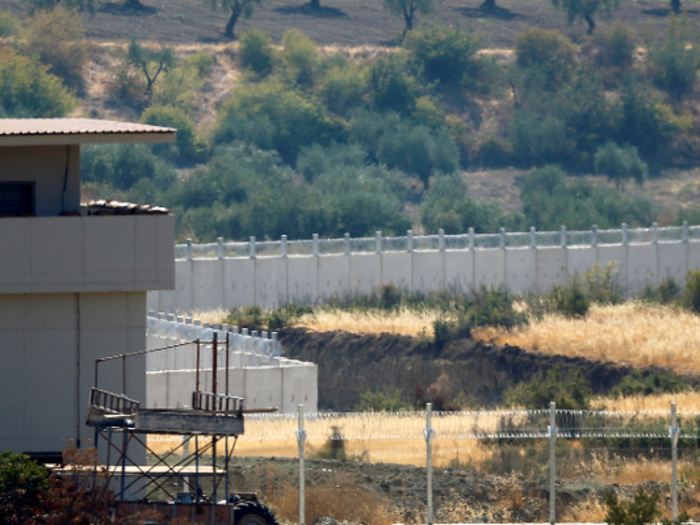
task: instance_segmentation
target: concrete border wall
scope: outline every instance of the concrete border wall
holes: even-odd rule
[[[619,272],[618,277],[626,293],[631,295],[640,291],[648,284],[655,285],[668,276],[682,282],[687,272],[700,269],[700,240],[693,234],[689,240],[687,233],[679,240],[630,243],[626,241],[628,230],[594,231],[592,244],[537,246],[534,240],[530,247],[510,246],[502,239],[500,248],[475,248],[472,240],[469,247],[461,249],[445,249],[444,240],[436,250],[413,250],[409,245],[405,251],[347,252],[345,254],[285,255],[207,259],[189,259],[175,261],[176,290],[149,292],[148,310],[171,312],[187,312],[222,307],[226,309],[254,304],[264,307],[273,307],[288,302],[311,304],[324,301],[333,296],[343,297],[372,292],[384,284],[392,283],[402,290],[427,293],[443,288],[467,292],[483,285],[488,287],[504,285],[513,292],[544,292],[595,265],[615,264]],[[614,235],[622,236],[623,242],[616,244],[596,244],[595,238]]]

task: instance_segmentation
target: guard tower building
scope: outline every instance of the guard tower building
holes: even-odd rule
[[[146,348],[146,291],[165,290],[174,288],[174,218],[163,208],[100,201],[84,205],[80,197],[80,145],[100,143],[150,143],[175,141],[175,129],[136,124],[85,119],[0,119],[0,449],[25,453],[50,461],[58,460],[69,439],[79,442],[95,432],[85,425],[85,410],[93,383],[94,359]],[[124,375],[116,362],[111,372],[108,364],[99,371],[102,386],[137,399],[146,399],[145,357],[128,361],[134,372]]]

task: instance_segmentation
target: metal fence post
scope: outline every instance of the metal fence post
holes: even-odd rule
[[[349,233],[345,233],[344,236],[344,243],[345,255],[349,255],[351,251],[350,237]]]
[[[249,257],[252,259],[256,258],[256,240],[255,236],[250,236],[249,241]]]
[[[382,253],[382,232],[380,231],[376,231],[375,234],[375,252],[378,254]]]
[[[530,228],[530,248],[535,250],[537,241],[536,233],[536,229],[533,225]]]
[[[500,246],[498,246],[502,249],[506,249],[506,232],[505,228],[501,227],[499,230],[499,242]]]
[[[678,520],[678,487],[677,464],[677,446],[679,435],[679,430],[677,422],[677,407],[674,401],[671,405],[671,422],[669,432],[669,436],[671,440],[672,456],[672,520]]]
[[[217,240],[217,257],[219,260],[223,259],[224,255],[223,250],[223,237],[218,237]]]
[[[556,402],[550,402],[549,427],[548,426],[550,452],[549,453],[549,520],[551,525],[556,524],[556,509],[555,505],[556,495],[556,460],[555,451],[557,430],[556,425]]]
[[[562,225],[560,229],[560,247],[562,248],[566,248],[567,246],[567,233],[566,226]]]
[[[297,436],[299,455],[299,525],[305,525],[305,462],[304,464],[305,443],[307,434],[304,428],[304,408],[303,404],[298,404],[298,423]]]
[[[687,221],[683,221],[682,229],[683,233],[683,237],[682,239],[684,243],[690,242],[689,241],[689,226]]]
[[[592,239],[591,246],[593,247],[597,247],[598,242],[597,241],[597,232],[598,234],[597,226],[595,225],[593,225],[591,230],[592,234]]]
[[[475,240],[474,229],[473,227],[469,227],[468,232],[468,240],[469,250],[474,250],[475,248]]]
[[[433,510],[432,477],[432,443],[434,436],[434,431],[432,427],[432,403],[426,403],[426,427],[424,431],[427,447],[427,459],[426,463],[427,479],[427,525],[433,525]]]
[[[407,230],[407,252],[409,252],[409,253],[413,251],[413,234],[412,230]]]
[[[445,234],[444,229],[440,228],[438,231],[438,243],[439,251],[444,251],[445,249]]]
[[[319,254],[319,238],[318,234],[314,233],[312,236],[313,244],[313,255],[317,257]]]
[[[282,235],[281,238],[281,256],[283,257],[287,257],[287,235]]]
[[[658,225],[655,221],[652,225],[652,230],[653,238],[652,243],[654,244],[658,244]]]
[[[193,257],[192,254],[192,240],[190,239],[186,239],[186,260],[191,261]]]

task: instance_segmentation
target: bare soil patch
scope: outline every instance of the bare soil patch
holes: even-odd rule
[[[403,30],[403,19],[390,14],[379,0],[322,0],[323,9],[314,12],[303,0],[270,0],[255,11],[251,20],[240,20],[236,28],[240,32],[254,25],[268,31],[278,42],[286,29],[298,28],[322,45],[358,46],[365,45],[385,46],[393,45],[395,36]],[[143,0],[144,9],[126,8],[118,2],[110,2],[99,8],[94,15],[86,14],[84,18],[88,38],[101,41],[123,40],[133,37],[141,40],[165,43],[215,43],[228,41],[222,33],[228,14],[220,9],[213,10],[207,0]],[[481,0],[446,0],[438,5],[435,16],[420,19],[465,27],[470,25],[483,34],[489,47],[513,47],[515,35],[530,26],[561,30],[576,42],[582,42],[586,36],[586,24],[567,25],[565,13],[554,9],[548,0],[498,0],[498,8],[494,10],[480,9]],[[648,23],[658,35],[664,30],[669,2],[645,0],[624,3],[612,18],[635,27],[639,33]],[[0,9],[7,9],[21,16],[27,14],[27,5],[20,0],[0,0]],[[700,10],[695,3],[684,3],[692,25],[700,21]],[[611,21],[597,17],[598,28],[605,28]]]

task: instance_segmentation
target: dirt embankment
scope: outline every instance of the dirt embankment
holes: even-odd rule
[[[360,400],[360,394],[368,390],[385,392],[400,389],[408,401],[420,401],[419,395],[438,383],[441,390],[455,395],[462,392],[480,405],[494,405],[500,402],[503,391],[514,384],[531,379],[538,372],[545,373],[558,365],[564,374],[578,369],[590,383],[594,394],[606,393],[632,370],[625,366],[562,356],[549,356],[509,346],[500,347],[469,339],[454,340],[441,349],[412,337],[388,334],[374,335],[359,335],[347,332],[316,332],[301,328],[281,330],[280,337],[286,357],[317,363],[319,367],[319,409],[344,411],[351,410]]]

